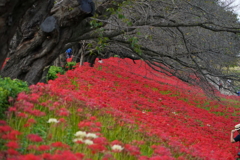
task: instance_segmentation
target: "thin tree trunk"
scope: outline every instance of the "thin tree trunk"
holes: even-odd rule
[[[81,54],[80,61],[80,66],[83,66],[84,59],[85,53],[85,41],[83,41],[81,49],[81,53],[80,56]]]

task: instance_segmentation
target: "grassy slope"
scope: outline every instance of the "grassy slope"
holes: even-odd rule
[[[54,156],[66,154],[70,157],[70,153],[58,153],[54,143],[61,142],[67,145],[65,150],[71,152],[76,158],[76,152],[83,153],[85,158],[100,159],[108,156],[117,159],[214,159],[232,159],[236,151],[236,145],[229,142],[230,131],[235,124],[239,122],[239,98],[235,96],[222,96],[225,100],[220,102],[208,99],[200,89],[186,84],[174,78],[170,78],[160,73],[148,72],[151,70],[141,61],[137,61],[137,64],[133,64],[132,61],[115,58],[111,58],[102,64],[97,64],[93,69],[86,66],[70,71],[65,75],[61,75],[57,80],[50,81],[48,85],[39,84],[31,87],[33,92],[29,95],[19,94],[18,101],[11,109],[10,115],[6,123],[22,134],[16,137],[21,147],[13,148],[18,151],[13,157],[23,155],[28,156],[31,152],[34,156],[42,158],[46,152]],[[75,132],[80,130],[97,134],[101,138],[105,140],[100,142],[94,142],[97,146],[78,144],[72,142]],[[111,146],[118,140],[117,144],[124,146],[124,151],[117,153],[111,151]],[[39,135],[43,139],[38,142],[29,140],[29,134]],[[57,125],[53,124],[47,124],[48,118],[55,118],[61,121]],[[42,145],[46,145],[52,148],[43,152],[38,147]],[[12,148],[3,141],[4,146],[1,150],[6,151]],[[10,131],[3,135],[5,140],[14,141],[13,139],[7,139]]]

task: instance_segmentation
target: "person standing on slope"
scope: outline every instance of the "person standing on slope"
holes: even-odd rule
[[[72,50],[73,49],[69,48],[65,51],[66,55],[67,58],[72,58]]]
[[[240,141],[240,124],[237,124],[235,127],[235,129],[231,131],[230,141],[233,143],[236,142]],[[234,132],[236,132],[237,130],[238,134],[234,139],[233,136]]]
[[[240,142],[240,124],[236,124],[238,125],[235,125],[235,129],[231,131],[230,142],[235,143],[236,142]],[[233,138],[234,132],[236,132],[237,130],[238,134],[235,138]],[[238,154],[238,158],[235,160],[240,160],[240,152],[238,152],[237,156]],[[240,146],[239,144],[239,148],[240,150]]]

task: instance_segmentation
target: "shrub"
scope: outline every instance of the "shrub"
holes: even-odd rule
[[[6,109],[9,105],[9,100],[8,102],[9,97],[16,98],[17,94],[23,91],[28,91],[28,86],[26,82],[16,79],[13,80],[8,77],[2,78],[0,76],[0,119],[4,118]]]
[[[51,66],[48,72],[47,77],[47,81],[56,79],[57,77],[58,72],[60,74],[64,74],[65,72],[63,68],[62,67],[52,66]]]
[[[66,67],[65,65],[65,70],[71,70],[76,68],[76,62],[67,62]]]
[[[75,65],[76,67],[76,62],[67,62],[66,66],[63,68],[64,67],[51,66],[48,72],[47,79],[47,81],[56,79],[57,78],[57,74],[64,74],[66,71],[71,70],[76,68]]]

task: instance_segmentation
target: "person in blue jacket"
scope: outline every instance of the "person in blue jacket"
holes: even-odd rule
[[[238,91],[236,92],[239,97],[240,95],[240,91]]]
[[[72,50],[73,49],[69,48],[65,51],[67,58],[72,58]]]

